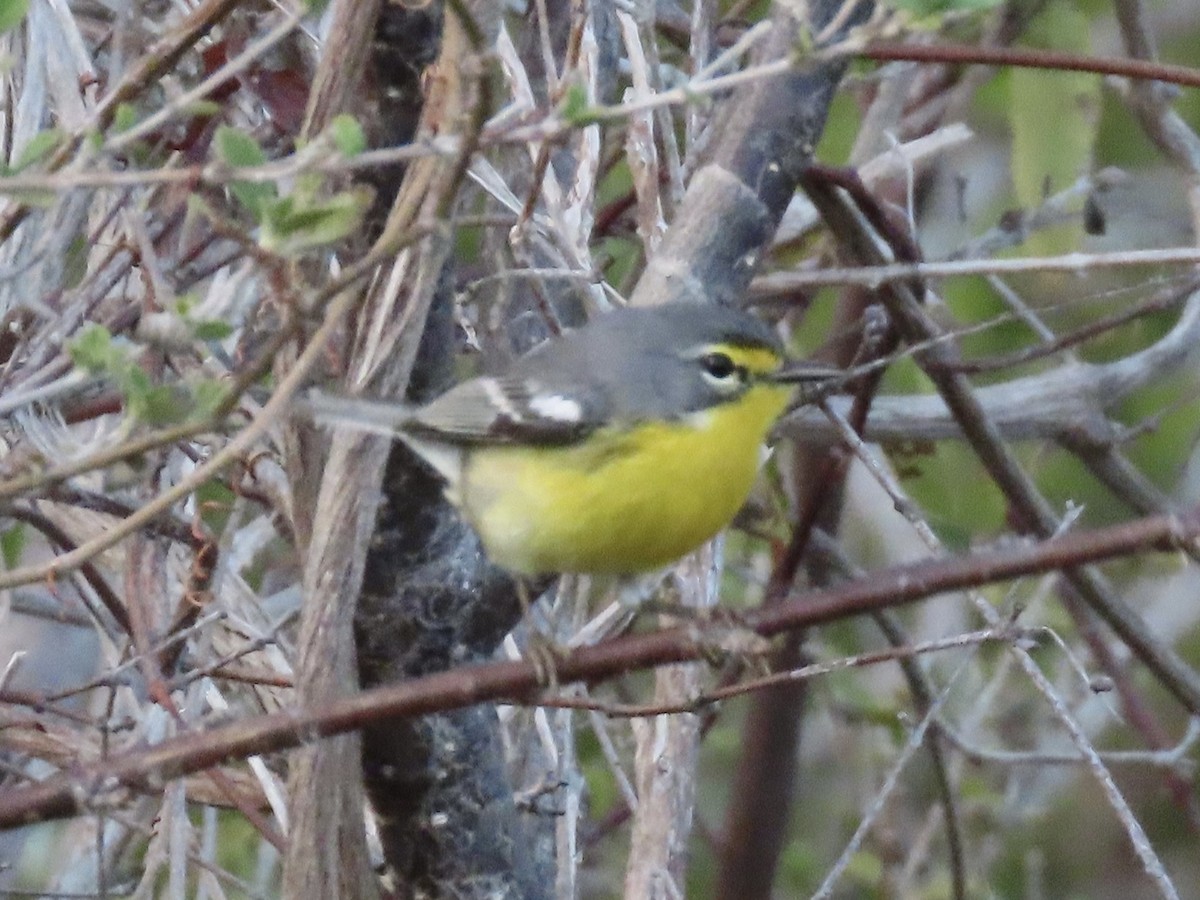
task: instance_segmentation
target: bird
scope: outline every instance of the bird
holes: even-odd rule
[[[318,422],[387,435],[402,440],[445,481],[445,495],[476,531],[490,560],[520,577],[555,574],[634,576],[662,569],[708,541],[728,525],[746,501],[764,461],[769,432],[800,384],[814,385],[836,379],[841,372],[813,362],[791,362],[777,333],[749,312],[721,304],[675,301],[647,307],[618,307],[575,329],[548,339],[498,373],[469,378],[423,406],[310,392],[303,401],[304,412]]]

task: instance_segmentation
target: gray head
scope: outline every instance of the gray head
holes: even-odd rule
[[[778,369],[785,357],[782,341],[767,325],[745,311],[712,304],[678,302],[643,308],[621,308],[597,317],[586,326],[545,343],[517,361],[506,375],[540,382],[544,390],[581,398],[596,419],[676,418],[739,397],[755,380]]]

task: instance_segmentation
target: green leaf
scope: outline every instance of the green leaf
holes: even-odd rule
[[[223,533],[230,516],[230,512],[237,500],[236,495],[218,479],[211,479],[198,487],[195,493],[195,507],[207,528],[213,533]]]
[[[561,106],[561,115],[566,122],[573,126],[583,126],[595,122],[595,114],[588,102],[586,91],[582,85],[572,84],[568,88]]]
[[[204,341],[212,341],[221,340],[233,333],[233,326],[223,320],[201,320],[190,323],[191,330],[197,339]]]
[[[190,417],[210,415],[224,400],[227,388],[223,381],[208,379],[198,381],[193,385],[176,382],[166,384],[158,383],[134,358],[135,347],[115,340],[103,326],[93,324],[83,331],[67,348],[76,365],[93,374],[104,375],[113,382],[125,401],[125,408],[132,417],[153,425],[165,425],[179,423]],[[205,340],[228,335],[231,326],[221,321],[189,322],[186,324]]]
[[[267,161],[266,154],[254,139],[243,131],[227,126],[222,126],[217,129],[214,142],[218,158],[235,168],[261,165]],[[265,205],[276,198],[278,193],[274,184],[243,181],[235,181],[229,187],[236,199],[257,217],[261,217]]]
[[[215,135],[215,147],[219,157],[228,164],[234,167],[258,166],[264,164],[267,159],[265,152],[251,136],[240,130],[224,125],[218,128]]]
[[[355,118],[347,114],[340,114],[333,119],[329,126],[329,133],[340,153],[347,157],[357,156],[366,149],[366,136],[361,126]]]
[[[75,365],[92,374],[112,374],[118,362],[123,362],[123,356],[113,342],[111,333],[103,325],[93,324],[82,331],[79,336],[68,344],[68,351]]]
[[[270,205],[265,211],[260,242],[265,249],[284,255],[296,255],[313,248],[333,243],[347,236],[359,226],[368,207],[372,196],[369,189],[361,188],[340,193],[327,200],[301,204],[289,197]]]
[[[14,28],[21,23],[28,11],[29,5],[29,0],[0,0],[0,35]]]
[[[18,523],[0,532],[0,551],[5,567],[10,570],[15,569],[19,566],[22,555],[27,542],[27,533],[24,524]]]
[[[221,112],[222,106],[214,101],[204,99],[200,99],[189,103],[185,108],[186,114],[195,117],[211,117],[216,115]]]
[[[192,403],[191,418],[207,418],[212,416],[221,404],[225,402],[228,392],[228,388],[224,382],[214,379],[203,379],[192,386]]]
[[[325,176],[316,172],[305,172],[296,176],[290,196],[294,209],[302,209],[311,206],[319,197],[326,182]]]
[[[135,364],[129,364],[121,376],[121,386],[128,400],[135,405],[141,401],[142,396],[152,390],[154,386],[148,373]]]
[[[130,413],[143,422],[154,425],[168,425],[183,421],[187,416],[190,405],[185,394],[176,385],[160,385],[154,384],[147,373],[138,367],[132,365],[128,372],[125,387],[125,395]]]
[[[155,146],[145,140],[139,139],[126,144],[123,152],[134,167],[155,167],[161,162],[161,154]],[[137,107],[129,103],[120,103],[115,109],[109,129],[112,134],[123,134],[130,131],[139,124],[140,114]],[[103,146],[102,139],[97,149]]]
[[[277,191],[274,185],[270,183],[259,183],[242,181],[230,183],[230,189],[236,199],[256,216],[261,216],[263,207],[277,197]]]
[[[200,219],[213,220],[216,216],[213,210],[206,200],[198,194],[190,194],[187,198],[186,202],[187,216],[190,220]]]
[[[21,150],[11,168],[11,172],[18,172],[46,158],[61,141],[64,137],[64,132],[60,129],[52,128],[36,133]]]
[[[868,850],[860,850],[852,855],[846,870],[846,877],[849,882],[865,886],[877,886],[884,880],[887,869],[878,855]]]
[[[137,111],[130,103],[119,103],[114,113],[111,127],[113,132],[118,133],[125,132],[134,126],[137,122]]]
[[[1013,137],[1012,154],[1012,180],[1021,206],[1029,209],[1040,205],[1047,193],[1062,191],[1091,168],[1101,105],[1101,77],[1093,74],[1018,68],[1009,73],[1010,85],[1009,115]],[[1027,31],[1029,44],[1087,55],[1092,51],[1088,17],[1072,4],[1048,4]],[[1081,233],[1077,226],[1034,234],[1028,243],[1030,253],[1049,255],[1073,250]]]
[[[178,423],[187,418],[189,406],[176,388],[170,385],[156,385],[142,395],[140,418],[147,423],[160,426]]]
[[[88,259],[91,247],[90,242],[80,234],[70,241],[64,253],[63,268],[63,285],[68,289],[73,289],[81,283],[88,272]]]

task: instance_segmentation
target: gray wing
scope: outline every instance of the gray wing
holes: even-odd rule
[[[602,391],[577,385],[559,385],[551,390],[528,377],[515,375],[476,378],[457,386],[416,411],[405,425],[405,430],[414,435],[449,442],[466,444],[509,443],[565,444],[580,440],[606,421],[607,401]]]

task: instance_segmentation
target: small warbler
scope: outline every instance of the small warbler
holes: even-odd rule
[[[661,568],[693,550],[724,528],[745,502],[765,457],[764,443],[772,425],[788,403],[794,382],[829,381],[837,371],[805,363],[789,365],[780,339],[768,326],[746,312],[712,304],[678,302],[651,307],[618,309],[536,347],[498,375],[476,377],[453,388],[423,407],[311,394],[303,405],[316,420],[399,437],[445,479],[447,497],[474,527],[492,561],[519,575],[558,573],[628,576]]]

